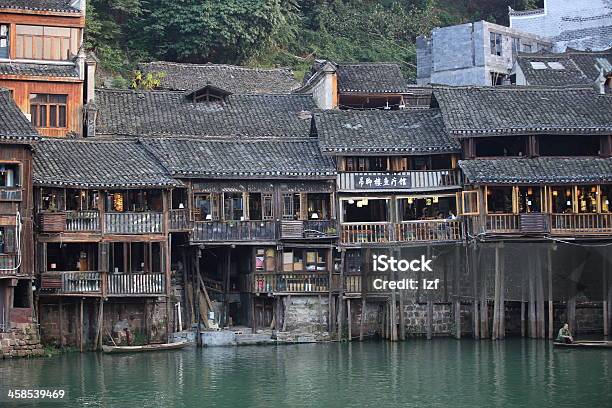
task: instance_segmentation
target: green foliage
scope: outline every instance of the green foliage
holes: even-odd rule
[[[135,71],[134,76],[131,82],[130,88],[134,89],[145,90],[153,90],[160,86],[161,81],[166,75],[165,73],[161,72],[143,74],[143,73],[139,71]]]
[[[95,52],[101,62],[101,67],[113,76],[133,79],[131,72],[139,61],[154,59],[172,61],[202,63],[208,62],[242,64],[257,66],[291,66],[300,77],[309,69],[314,58],[325,58],[337,61],[394,61],[400,63],[406,74],[413,76],[415,72],[415,40],[418,35],[429,33],[433,27],[484,19],[507,24],[507,6],[518,10],[543,6],[541,0],[253,0],[88,0],[86,46]],[[119,86],[126,85],[120,80],[112,80]]]

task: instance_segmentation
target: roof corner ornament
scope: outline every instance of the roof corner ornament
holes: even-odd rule
[[[604,68],[596,66],[599,72],[599,74],[595,81],[593,85],[595,89],[598,93],[603,95],[606,93],[605,90],[605,85],[607,81]]]

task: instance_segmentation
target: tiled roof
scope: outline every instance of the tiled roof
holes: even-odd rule
[[[343,63],[337,64],[338,84],[339,92],[356,92],[379,93],[399,93],[404,92],[408,89],[407,82],[403,76],[399,65],[395,63]]]
[[[73,12],[76,13],[80,13],[80,10],[70,5],[71,1],[69,0],[0,0],[0,9],[4,8],[19,9],[37,11]]]
[[[356,110],[335,110],[323,111],[315,115],[315,121],[322,151],[340,153],[356,153],[373,152],[391,154],[414,154],[456,152],[460,152],[460,145],[455,139],[450,137],[445,131],[441,113],[439,109],[430,109],[421,111],[405,111],[397,110],[393,111],[375,110],[362,111]]]
[[[30,142],[38,139],[39,135],[28,119],[24,115],[14,102],[10,94],[10,90],[0,88],[0,142]]]
[[[612,130],[612,96],[599,94],[591,87],[580,88],[573,87],[436,87],[433,92],[440,106],[447,131],[453,135],[461,137],[518,134],[610,134]]]
[[[136,140],[85,140],[43,139],[35,147],[33,180],[36,185],[93,188],[131,188],[164,187],[176,186],[181,184],[172,178],[158,161]]]
[[[238,66],[218,64],[207,64],[203,65],[157,61],[149,63],[141,64],[140,68],[144,73],[155,72],[161,72],[165,74],[161,80],[160,89],[173,90],[196,90],[209,84],[235,94],[275,94],[290,93],[299,86],[290,69],[282,68],[267,69],[261,68],[251,68]]]
[[[312,112],[315,106],[310,95],[229,95],[225,103],[213,102],[205,102],[193,103],[186,98],[184,92],[174,91],[132,91],[98,90],[96,94],[96,103],[99,109],[97,123],[97,135],[161,136],[199,136],[249,138],[276,138],[309,137]]]
[[[2,62],[0,65],[0,75],[15,75],[38,76],[64,77],[75,78],[79,78],[79,75],[74,64],[67,65],[49,64],[21,63],[7,62]]]
[[[331,158],[322,156],[315,139],[309,140],[274,141],[229,141],[193,139],[159,138],[149,138],[140,140],[162,163],[171,174],[179,178],[195,178],[204,177],[208,178],[247,177],[270,178],[333,178],[336,173]]]
[[[506,158],[465,160],[459,161],[459,166],[463,171],[469,183],[480,184],[541,184],[564,183],[587,183],[612,182],[612,158],[586,157],[541,157],[537,158]]]
[[[604,50],[612,47],[612,26],[608,25],[595,27],[589,27],[581,29],[564,31],[554,39],[562,43],[571,48],[585,50]]]
[[[517,61],[521,68],[529,85],[542,86],[592,85],[599,74],[597,66],[609,66],[612,62],[612,49],[599,52],[575,51],[568,51],[564,53],[519,54]]]

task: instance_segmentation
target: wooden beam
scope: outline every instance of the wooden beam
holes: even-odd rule
[[[364,336],[364,329],[366,314],[367,307],[366,303],[366,299],[364,295],[362,293],[361,317],[360,315],[360,329],[359,340],[363,342]]]
[[[476,252],[477,251],[475,243],[471,251],[466,246],[466,255],[468,255],[467,264],[470,268],[470,272],[472,276],[472,285],[473,299],[472,304],[473,308],[472,313],[473,335],[474,339],[478,340],[480,338],[479,333],[479,312],[478,301],[477,278],[477,274],[478,270],[475,264]]]
[[[427,300],[427,339],[430,340],[433,338],[433,302],[431,299]]]
[[[60,296],[59,303],[59,329],[60,343],[60,347],[63,349],[65,345],[64,341],[63,330],[63,300]]]
[[[537,338],[546,338],[545,324],[544,311],[545,313],[544,302],[544,295],[543,280],[541,264],[541,254],[538,250],[535,261],[536,267],[536,277],[537,298],[536,302],[537,312]]]
[[[83,308],[83,300],[81,297],[80,302],[79,323],[78,328],[79,326],[79,342],[80,352],[83,352],[84,343],[83,334],[83,326],[84,322],[83,321],[84,317]]]
[[[501,281],[500,274],[500,247],[498,243],[495,247],[495,283],[494,299],[493,320],[492,339],[495,340],[499,339],[500,327],[500,285]]]
[[[351,299],[349,298],[346,300],[347,304],[347,319],[348,337],[348,341],[352,341],[352,328],[351,309]]]
[[[607,298],[608,290],[607,261],[604,255],[602,258],[602,278],[603,286],[602,290],[603,292],[602,296],[603,318],[603,327],[604,337],[607,337],[609,335],[608,316],[608,305]]]
[[[486,271],[481,267],[481,263],[479,260],[477,267],[480,271],[481,282],[480,289],[481,290],[480,297],[480,336],[482,339],[489,338],[488,308],[487,297],[487,275]],[[479,258],[480,261],[480,255]]]
[[[537,335],[536,310],[536,299],[535,274],[536,267],[535,262],[535,258],[530,258],[530,264],[528,280],[528,328],[529,326],[528,335],[531,338],[535,338]]]
[[[547,249],[547,267],[548,289],[548,339],[552,340],[554,337],[554,311],[553,296],[552,273],[552,248],[549,246]]]

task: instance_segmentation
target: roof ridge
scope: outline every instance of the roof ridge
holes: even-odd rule
[[[519,92],[538,91],[555,91],[555,92],[571,90],[578,91],[589,91],[593,92],[593,95],[597,95],[591,86],[587,85],[579,85],[575,84],[555,86],[545,85],[537,85],[519,86],[515,85],[503,86],[477,86],[473,85],[453,86],[438,84],[433,85],[434,91],[442,89],[445,90],[464,90],[469,89],[486,91],[491,92],[496,92],[501,90],[508,91],[510,90]]]
[[[246,66],[229,64],[213,63],[184,63],[172,61],[149,61],[141,64],[165,64],[179,66],[204,67],[223,67],[237,69],[259,71],[288,71],[288,73],[292,73],[292,69],[289,67],[275,67],[271,68],[263,67],[250,67]]]

